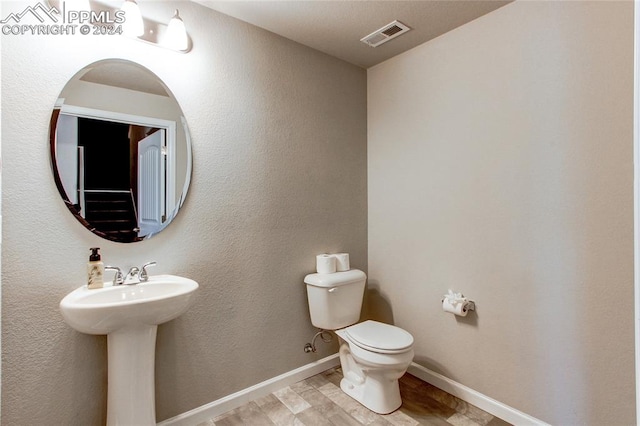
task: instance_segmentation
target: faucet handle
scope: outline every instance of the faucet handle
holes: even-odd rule
[[[141,282],[145,282],[148,281],[149,276],[147,271],[146,268],[157,265],[156,264],[155,260],[151,262],[145,263],[141,268],[139,275],[140,279]]]
[[[120,268],[115,266],[105,266],[104,269],[107,270],[111,270],[115,271],[115,273],[113,281],[113,285],[117,286],[118,285],[122,285],[124,281],[123,274]]]

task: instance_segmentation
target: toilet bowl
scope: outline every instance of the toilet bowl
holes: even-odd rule
[[[343,391],[369,409],[380,414],[388,414],[399,408],[402,403],[400,395],[398,380],[406,371],[413,359],[413,338],[411,334],[400,328],[390,325],[369,320],[334,332],[340,337],[340,347],[339,354],[344,377],[341,381],[340,386]]]
[[[362,306],[366,277],[365,273],[356,269],[328,274],[308,274],[303,281],[307,284],[307,293],[312,324],[322,330],[332,330],[338,335],[340,342],[339,354],[344,377],[339,386],[345,393],[372,411],[382,414],[387,414],[399,408],[402,403],[399,390],[398,380],[406,371],[414,356],[412,334],[398,327],[370,320],[358,323]]]

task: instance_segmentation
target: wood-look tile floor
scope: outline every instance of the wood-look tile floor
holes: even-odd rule
[[[339,384],[342,377],[341,368],[337,367],[277,391],[203,423],[197,426],[228,426],[237,425],[266,426],[274,425],[283,426],[293,425],[308,426],[358,426],[362,425],[383,426],[437,425],[450,426],[504,426],[509,424],[407,373],[400,380],[400,387],[403,403],[400,409],[390,414],[380,415],[370,411],[341,391]]]

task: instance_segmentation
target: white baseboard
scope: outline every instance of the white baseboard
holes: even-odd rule
[[[408,370],[409,373],[432,385],[437,387],[444,391],[493,415],[512,424],[521,426],[528,425],[548,425],[548,424],[529,415],[515,409],[463,385],[455,381],[418,364],[412,363]]]
[[[241,406],[246,403],[267,395],[275,391],[340,365],[339,354],[334,354],[232,394],[171,418],[158,423],[157,426],[193,426],[206,421]],[[433,385],[454,396],[510,423],[520,425],[549,425],[544,422],[504,404],[416,363],[412,363],[408,369],[409,373],[428,383]]]
[[[248,402],[265,396],[277,390],[288,386],[332,368],[339,365],[340,362],[338,354],[334,354],[322,359],[303,366],[296,369],[219,399],[194,409],[158,423],[157,426],[193,426],[218,416],[226,412],[239,407]]]

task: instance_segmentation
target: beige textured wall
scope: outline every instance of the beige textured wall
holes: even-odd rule
[[[546,422],[559,425],[634,425],[633,204],[633,2],[516,2],[368,70],[369,285],[379,289],[378,309],[416,337],[416,362]],[[440,298],[450,288],[477,300],[478,313],[461,320],[441,311]]]
[[[154,259],[159,263],[152,273],[176,273],[195,279],[202,285],[194,306],[184,316],[159,328],[156,371],[158,420],[163,420],[328,355],[335,346],[315,355],[304,354],[302,348],[315,332],[309,320],[303,276],[315,268],[314,255],[327,251],[349,251],[353,267],[367,269],[366,158],[366,71],[189,2],[140,2],[144,14],[157,21],[168,21],[177,5],[194,41],[193,51],[184,55],[114,36],[2,36],[2,158],[3,162],[2,339],[2,425],[97,425],[104,422],[106,389],[106,338],[78,333],[65,325],[57,309],[62,296],[84,283],[89,246],[101,246],[105,262],[127,267]],[[51,177],[48,152],[48,124],[52,106],[68,79],[88,63],[110,57],[135,60],[162,78],[181,104],[191,131],[194,160],[192,183],[184,208],[169,228],[149,241],[129,245],[103,241],[82,227],[65,209]],[[2,2],[1,16],[22,10],[32,2]]]

